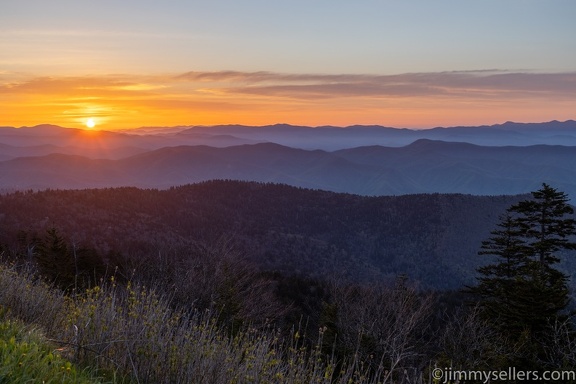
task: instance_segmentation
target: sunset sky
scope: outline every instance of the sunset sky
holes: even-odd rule
[[[449,0],[258,0],[164,1],[137,0],[0,0],[0,126],[29,126],[46,123],[82,128],[90,118],[100,130],[146,126],[237,124],[258,125],[281,123],[308,125],[332,125],[373,124],[413,128],[441,126],[495,124],[507,121],[530,122],[576,119],[576,0],[489,0],[475,1]]]

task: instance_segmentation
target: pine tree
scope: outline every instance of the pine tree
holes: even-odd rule
[[[510,324],[516,316],[511,313],[511,305],[515,295],[516,278],[520,273],[522,266],[526,264],[525,243],[519,236],[510,212],[501,218],[498,229],[491,231],[492,237],[482,243],[482,249],[478,254],[497,256],[499,260],[497,264],[492,264],[481,267],[477,271],[483,276],[478,278],[480,284],[471,290],[481,296],[484,314],[493,319],[497,319],[503,323]]]
[[[574,210],[568,203],[569,199],[565,193],[558,191],[543,183],[543,188],[532,193],[533,200],[522,201],[509,209],[519,214],[517,224],[528,244],[528,251],[531,251],[530,256],[537,256],[541,266],[552,265],[560,261],[555,253],[562,249],[576,249],[576,245],[570,237],[576,234],[576,220],[572,217],[565,217],[574,214]]]
[[[73,287],[74,277],[74,265],[70,250],[63,236],[54,227],[47,230],[44,240],[42,240],[37,248],[36,257],[36,262],[40,273],[46,280],[63,288],[68,288]]]
[[[510,207],[502,218],[498,228],[491,232],[492,237],[483,242],[480,254],[496,256],[496,263],[479,268],[479,284],[470,290],[479,296],[484,315],[510,336],[528,334],[530,338],[539,336],[550,322],[559,317],[569,302],[567,281],[568,277],[554,267],[560,260],[559,251],[576,249],[576,244],[573,237],[576,233],[576,222],[573,217],[574,210],[568,203],[569,197],[544,183],[542,189],[532,192],[532,199],[523,201]]]
[[[107,271],[107,267],[102,258],[96,249],[78,246],[74,243],[70,243],[56,228],[49,228],[43,239],[36,240],[38,243],[35,249],[34,255],[39,274],[49,282],[54,284],[64,290],[72,292],[88,288],[97,284],[100,279],[106,275]]]

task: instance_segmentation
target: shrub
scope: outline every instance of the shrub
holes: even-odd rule
[[[102,378],[94,375],[88,370],[81,370],[75,365],[58,354],[46,340],[42,333],[35,329],[25,326],[19,322],[5,319],[0,321],[0,383],[8,382],[13,384],[34,382],[71,384],[76,383],[80,384],[89,383],[103,383]]]

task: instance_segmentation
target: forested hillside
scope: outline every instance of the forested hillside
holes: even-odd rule
[[[572,368],[576,362],[570,281],[573,275],[575,243],[563,237],[576,235],[573,210],[564,194],[545,185],[531,196],[485,196],[442,194],[368,197],[254,182],[212,181],[160,190],[128,188],[18,192],[0,196],[0,327],[23,333],[26,326],[39,327],[49,336],[36,342],[49,343],[70,370],[69,378],[77,367],[93,377],[125,376],[128,382],[157,383],[190,382],[245,382],[263,376],[268,382],[377,383],[429,383],[435,369],[506,369],[511,366],[533,371]],[[43,377],[41,371],[49,368],[42,351],[34,356],[34,377]],[[511,324],[488,312],[503,306]],[[500,271],[510,266],[519,267],[503,281]],[[11,353],[9,363],[17,367],[20,353]],[[540,282],[550,275],[551,287],[543,290]],[[550,244],[541,256],[534,251],[542,244]]]
[[[48,228],[56,228],[77,244],[96,248],[104,254],[119,253],[133,265],[150,261],[170,263],[171,259],[183,259],[199,244],[213,243],[224,238],[261,270],[316,277],[346,278],[357,281],[392,280],[402,273],[425,287],[440,289],[457,289],[474,280],[475,270],[481,259],[476,255],[482,242],[508,206],[522,197],[498,196],[484,197],[455,194],[429,194],[398,196],[367,197],[291,187],[284,185],[226,181],[212,181],[162,190],[147,190],[132,188],[77,190],[50,190],[39,192],[17,192],[0,197],[0,242],[23,248],[34,232],[41,237]]]

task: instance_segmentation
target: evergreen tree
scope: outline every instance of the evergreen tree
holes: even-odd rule
[[[510,313],[511,305],[515,295],[514,290],[517,284],[517,277],[521,272],[522,266],[526,264],[527,258],[525,251],[525,242],[518,236],[518,232],[515,228],[515,223],[509,211],[501,219],[497,229],[491,232],[492,236],[490,239],[483,241],[480,255],[492,255],[498,257],[498,263],[479,267],[478,272],[482,275],[478,279],[480,284],[471,290],[481,296],[485,316],[496,319],[505,324],[511,324],[514,320],[514,315]]]
[[[70,250],[63,236],[54,228],[48,229],[44,238],[37,247],[36,260],[40,273],[44,278],[53,283],[64,288],[68,288],[73,285],[74,277],[74,267]]]
[[[559,251],[576,249],[576,244],[573,237],[576,233],[576,222],[573,217],[574,212],[566,195],[543,183],[543,188],[532,193],[532,199],[524,201],[510,207],[496,230],[491,232],[492,237],[483,242],[480,254],[495,256],[498,262],[477,269],[480,275],[478,285],[470,290],[479,295],[484,314],[488,318],[510,337],[525,335],[529,338],[539,337],[548,324],[559,316],[569,303],[568,295],[567,276],[554,267],[560,260]]]
[[[543,183],[543,188],[532,193],[533,200],[522,201],[509,209],[518,214],[517,225],[527,242],[529,255],[537,258],[541,266],[552,265],[560,261],[555,253],[562,249],[576,249],[576,243],[569,237],[576,234],[576,220],[572,217],[565,217],[574,214],[574,210],[568,203],[569,199],[565,193],[558,191]]]
[[[96,249],[78,246],[74,243],[71,243],[55,228],[48,229],[44,238],[39,240],[34,252],[35,259],[39,274],[46,280],[67,291],[76,291],[85,289],[98,284],[99,280],[107,274],[107,266]]]

